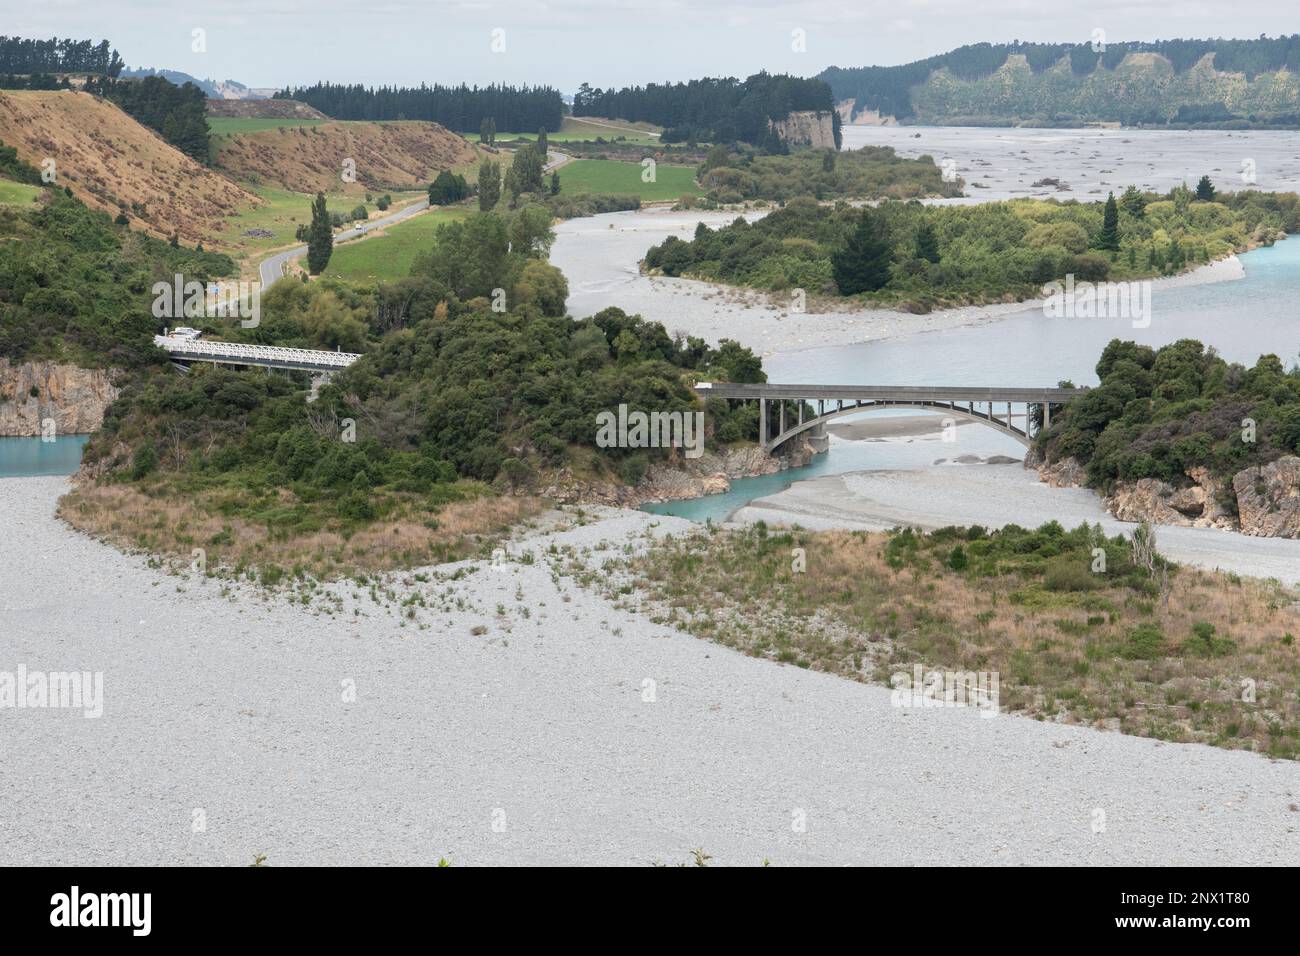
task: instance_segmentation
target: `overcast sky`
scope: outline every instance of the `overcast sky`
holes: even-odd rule
[[[1184,37],[1249,37],[1298,31],[1293,5],[1279,0],[1120,2],[1105,0],[827,0],[798,3],[781,0],[302,0],[0,0],[0,34],[109,39],[130,66],[152,66],[267,87],[327,80],[384,84],[521,82],[551,84],[569,95],[583,80],[600,87],[711,75],[746,76],[761,69],[811,76],[825,67],[903,63],[979,40],[1087,41],[1097,27],[1112,41]],[[192,50],[194,30],[205,30],[206,52]],[[792,50],[795,30],[805,31],[805,53]],[[493,30],[503,30],[504,52],[493,52]]]

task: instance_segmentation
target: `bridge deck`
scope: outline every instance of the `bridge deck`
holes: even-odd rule
[[[221,364],[247,365],[315,371],[335,371],[348,367],[359,358],[360,354],[268,346],[174,338],[169,336],[154,336],[155,344],[167,351],[175,361],[213,362]]]
[[[920,386],[698,383],[694,388],[701,397],[718,397],[742,400],[830,400],[898,402],[961,402],[1064,403],[1080,396],[1084,390],[1054,387],[1023,388],[978,386]]]

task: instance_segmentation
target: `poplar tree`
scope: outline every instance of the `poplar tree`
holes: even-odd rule
[[[308,232],[308,243],[307,260],[309,272],[313,275],[319,275],[327,266],[332,254],[333,242],[333,229],[324,194],[319,192],[312,205],[312,217]]]

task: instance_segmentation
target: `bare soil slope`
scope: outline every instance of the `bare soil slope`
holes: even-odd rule
[[[286,127],[233,135],[222,140],[215,164],[234,179],[298,192],[337,191],[345,185],[341,175],[347,158],[355,162],[355,189],[409,189],[431,181],[439,171],[474,162],[476,149],[462,137],[433,122],[333,122],[316,126]]]
[[[224,228],[225,218],[239,208],[262,201],[218,173],[190,159],[114,105],[83,92],[0,91],[0,141],[15,147],[20,157],[40,169],[44,159],[54,159],[58,185],[70,187],[79,200],[115,215],[125,210],[131,226],[164,238],[176,233],[186,244],[209,240]]]

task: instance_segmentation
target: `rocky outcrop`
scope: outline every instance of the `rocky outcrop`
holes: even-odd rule
[[[74,365],[34,362],[11,365],[7,359],[0,359],[0,437],[29,437],[42,435],[44,422],[51,421],[56,435],[91,433],[100,429],[106,408],[117,398],[119,390],[112,384],[113,370],[84,369]]]
[[[730,450],[720,454],[706,451],[699,459],[681,459],[677,465],[652,465],[636,487],[609,482],[577,479],[567,467],[555,475],[538,492],[541,496],[564,502],[602,504],[620,507],[635,507],[648,502],[686,499],[727,492],[733,479],[764,475],[807,464],[816,452],[806,443],[795,442],[795,447],[782,457],[771,456],[755,446]]]
[[[1040,458],[1036,466],[1041,480],[1053,487],[1071,487],[1082,486],[1086,484],[1086,475],[1084,469],[1075,458],[1071,457],[1050,464],[1042,463]],[[1030,467],[1028,455],[1026,461],[1026,467]]]
[[[1267,465],[1247,468],[1234,475],[1230,483],[1216,477],[1204,465],[1191,468],[1185,473],[1189,483],[1181,488],[1153,478],[1116,483],[1105,503],[1109,511],[1119,520],[1196,527],[1210,527],[1264,537],[1300,537],[1300,457],[1285,456]],[[1048,464],[1026,457],[1026,467],[1035,467],[1041,479],[1054,487],[1085,486],[1087,475],[1075,459],[1069,458]],[[1231,507],[1235,500],[1236,514]]]
[[[793,111],[781,120],[769,120],[772,127],[785,142],[791,145],[835,149],[832,113],[828,111]]]
[[[1245,469],[1234,476],[1232,484],[1237,500],[1241,532],[1249,535],[1272,537],[1300,537],[1300,457],[1286,456],[1264,466]]]

